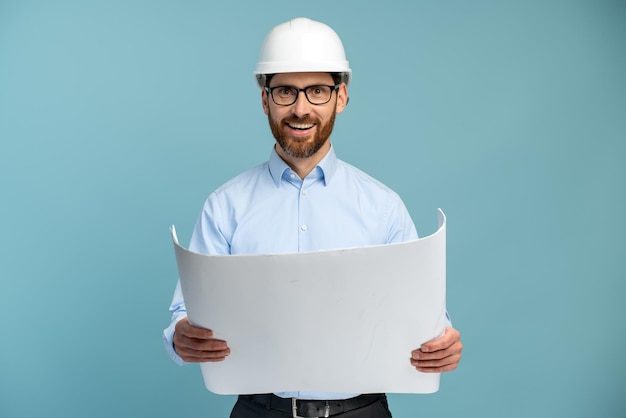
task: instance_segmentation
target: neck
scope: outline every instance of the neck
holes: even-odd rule
[[[275,149],[277,153],[294,172],[303,180],[318,164],[328,153],[331,147],[330,141],[326,141],[326,143],[314,154],[309,157],[300,158],[289,155],[284,151],[280,145],[276,144]]]

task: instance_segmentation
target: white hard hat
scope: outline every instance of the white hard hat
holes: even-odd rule
[[[351,76],[351,72],[341,40],[334,30],[325,24],[305,18],[296,18],[276,26],[267,35],[262,46],[258,62],[254,74],[260,86],[265,87],[265,75],[270,74],[296,72],[319,72],[342,73],[342,82],[349,83]]]

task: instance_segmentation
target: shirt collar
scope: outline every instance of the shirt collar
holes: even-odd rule
[[[337,169],[338,161],[331,143],[331,148],[325,157],[321,160],[313,171],[308,176],[318,176],[322,177],[325,187],[331,181]],[[282,177],[286,170],[291,170],[289,166],[283,161],[277,153],[273,146],[268,164],[270,173],[277,188],[280,184]]]

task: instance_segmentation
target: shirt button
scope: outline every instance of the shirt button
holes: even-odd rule
[[[295,173],[291,173],[290,176],[291,179],[294,179],[295,177]]]
[[[302,193],[302,195],[306,196],[307,194],[307,190],[305,189],[303,189],[301,193]]]
[[[303,224],[301,227],[302,232],[303,231],[306,231],[308,229],[307,225]]]

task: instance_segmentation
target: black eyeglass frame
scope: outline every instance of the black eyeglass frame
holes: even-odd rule
[[[331,100],[333,91],[337,91],[341,84],[329,85],[320,84],[316,84],[300,88],[293,86],[286,85],[282,85],[271,87],[265,86],[265,91],[271,96],[272,100],[276,105],[281,106],[290,106],[294,104],[298,99],[300,92],[303,92],[307,100],[310,104],[315,105],[322,105],[327,103]],[[326,87],[331,88],[331,92],[327,101],[319,103],[313,103],[308,96],[306,90],[316,87]],[[280,104],[276,102],[273,95],[273,91],[278,88],[287,88],[296,91],[293,102],[286,104]]]

